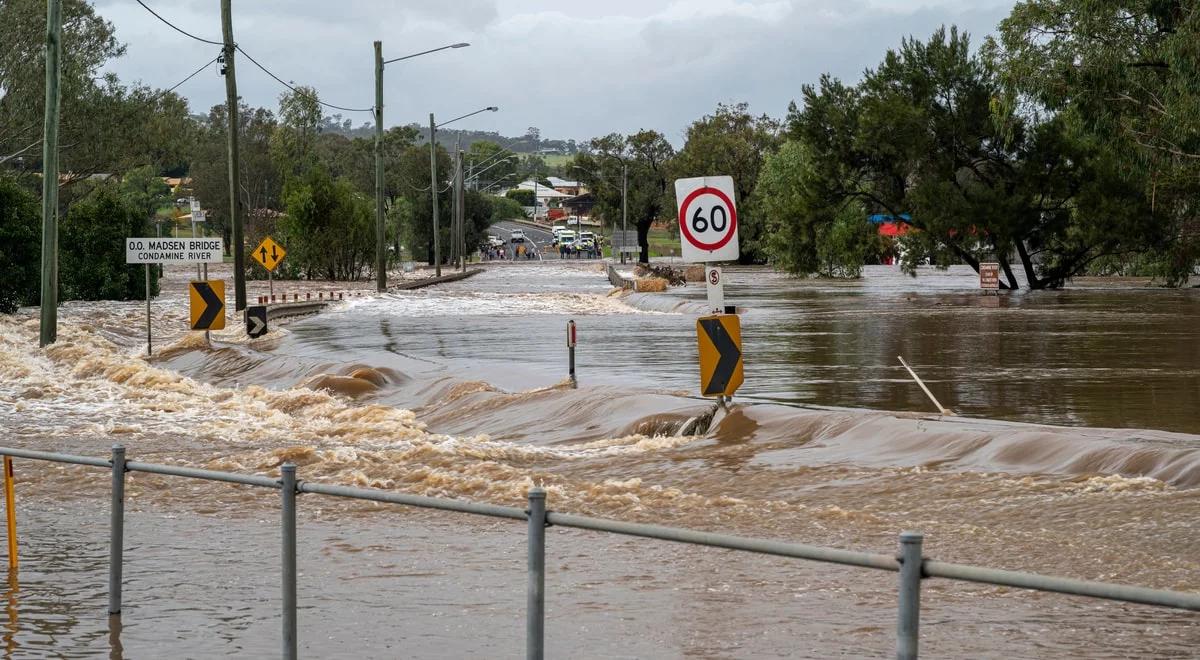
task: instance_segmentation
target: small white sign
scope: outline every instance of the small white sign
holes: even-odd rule
[[[190,210],[193,215],[201,210],[200,203],[193,197],[189,198]]]
[[[172,264],[223,263],[223,240],[219,238],[150,238],[126,238],[126,264]]]
[[[738,236],[738,226],[733,179],[729,175],[680,179],[675,181],[678,217],[682,248],[681,255],[684,261],[693,263],[730,261],[737,260],[740,254]]]
[[[707,292],[707,297],[710,309],[714,313],[724,313],[723,275],[720,267],[712,266],[708,266],[705,270],[705,277]]]
[[[192,222],[206,222],[206,216],[205,212],[201,210],[197,210],[192,213]]]

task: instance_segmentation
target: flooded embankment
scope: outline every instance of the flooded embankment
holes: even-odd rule
[[[58,344],[39,351],[34,311],[0,319],[0,422],[11,445],[98,455],[118,441],[140,460],[272,474],[285,459],[298,463],[300,478],[518,505],[531,485],[544,485],[553,509],[890,553],[900,529],[924,530],[929,557],[1173,589],[1200,590],[1196,521],[1200,511],[1200,381],[1190,327],[1200,308],[1198,292],[1137,288],[1133,282],[1084,282],[1074,290],[982,298],[965,272],[930,272],[915,281],[882,268],[853,283],[798,281],[757,269],[728,269],[726,297],[742,306],[746,383],[730,412],[702,436],[679,435],[687,421],[712,409],[696,392],[694,316],[703,288],[613,297],[603,275],[579,265],[502,265],[470,280],[419,291],[356,298],[247,342],[234,327],[212,338],[183,334],[182,271],[153,308],[162,347],[146,362],[140,303],[66,304]],[[560,656],[610,657],[887,655],[891,637],[893,576],[558,530],[549,534],[547,639]],[[301,499],[302,639],[310,653],[327,657],[520,655],[524,539],[519,526],[306,497]],[[132,655],[274,652],[276,509],[269,493],[134,474],[130,480],[129,607],[120,641]],[[1195,615],[931,581],[922,647],[934,656],[1011,657],[1188,656],[1200,637]],[[105,541],[105,475],[23,462],[18,467],[28,551],[18,590],[10,588],[7,642],[18,654],[67,645],[86,655],[111,647],[102,610]],[[895,360],[902,354],[958,418],[938,418]],[[564,329],[568,318],[579,323],[579,389],[567,386]]]

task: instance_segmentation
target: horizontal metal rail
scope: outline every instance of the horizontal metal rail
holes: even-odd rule
[[[232,483],[267,488],[277,489],[281,487],[280,480],[272,477],[225,472],[129,461],[126,465],[126,471],[133,472],[140,472],[163,475]],[[103,466],[108,467],[109,463],[105,462]]]
[[[543,657],[544,577],[544,527],[557,526],[889,571],[900,573],[897,658],[917,658],[921,578],[934,577],[1195,611],[1200,611],[1200,593],[1162,590],[957,564],[925,559],[921,555],[922,536],[911,531],[900,534],[900,552],[897,556],[853,551],[655,525],[634,523],[548,511],[544,508],[545,492],[536,487],[529,492],[529,509],[371,489],[299,481],[295,477],[295,466],[286,462],[281,468],[281,478],[127,461],[124,448],[116,446],[110,459],[0,447],[0,456],[108,468],[113,474],[113,495],[109,595],[109,614],[119,614],[124,512],[124,475],[130,471],[247,485],[281,491],[283,546],[284,658],[296,656],[295,579],[295,494],[308,493],[516,520],[528,521],[529,567],[527,657],[539,660]]]
[[[518,508],[466,501],[413,495],[373,489],[366,489],[314,483],[310,482],[298,482],[297,490],[302,493],[310,493],[411,506],[518,520],[527,520],[526,511]]]
[[[84,465],[98,467],[110,467],[110,460],[97,458],[56,453],[9,448],[0,448],[0,456],[6,456],[51,462]]]
[[[545,518],[551,525],[598,531],[735,550],[891,571],[899,571],[899,564],[896,558],[888,555],[867,553],[762,539],[749,538],[687,529],[626,522],[559,513],[548,511]]]
[[[1195,611],[1200,611],[1200,593],[1181,592],[1118,584],[1087,581],[1030,573],[957,564],[925,559],[923,563],[923,574],[927,576],[1043,591]]]

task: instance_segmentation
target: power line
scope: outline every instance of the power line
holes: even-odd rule
[[[206,69],[208,67],[219,60],[221,56],[219,55],[206,63],[182,80],[170,88],[156,95],[150,100],[155,100],[172,92]]]
[[[204,39],[187,32],[172,23],[157,13],[141,0],[136,0],[137,3],[162,22],[178,32],[188,37],[201,42],[220,46],[225,45],[221,42]]]
[[[320,105],[348,112],[374,112],[374,108],[353,108],[345,107],[321,101],[318,97],[298,89],[292,85],[286,82],[266,68],[247,53],[238,44],[234,47],[240,52],[252,63],[265,73],[287,88],[297,94],[308,97],[315,101]]]

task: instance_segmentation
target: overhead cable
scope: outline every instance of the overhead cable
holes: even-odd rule
[[[188,32],[175,25],[160,15],[152,9],[141,0],[136,0],[137,3],[162,22],[178,32],[188,37],[197,41],[214,45],[223,46],[223,42],[213,41],[199,37]]]
[[[290,90],[297,94],[308,97],[315,101],[320,105],[348,112],[374,112],[374,108],[350,108],[329,103],[322,101],[316,96],[300,90],[282,79],[273,73],[257,61],[238,45],[234,47],[240,52],[252,63],[265,73]]]

